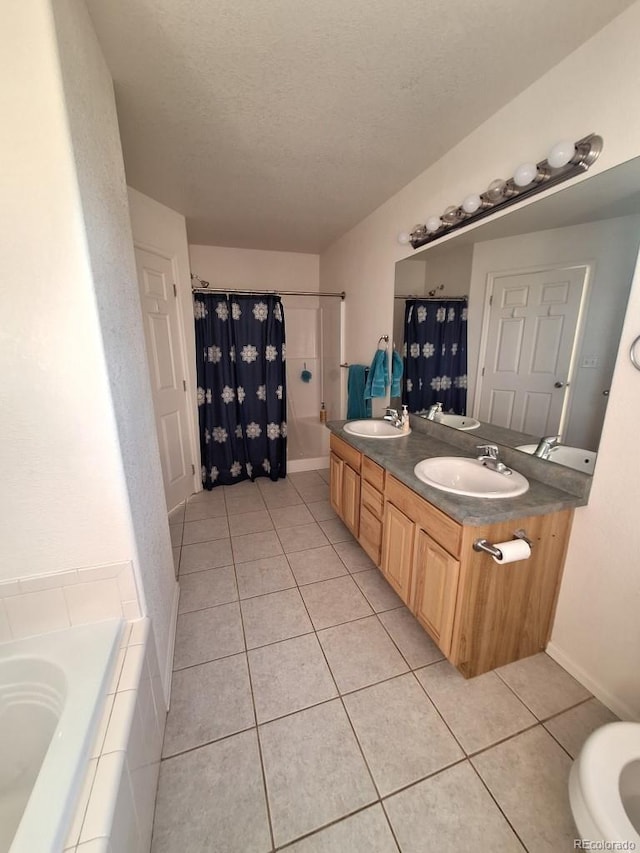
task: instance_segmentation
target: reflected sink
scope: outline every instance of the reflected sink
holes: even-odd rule
[[[472,417],[446,413],[439,413],[435,415],[435,422],[464,431],[467,431],[477,429],[480,425],[480,421]]]
[[[383,419],[364,419],[349,422],[344,425],[345,432],[361,437],[386,439],[399,438],[406,436],[411,432],[411,429],[404,432]]]
[[[588,474],[593,474],[597,456],[596,452],[570,446],[560,445],[552,448],[550,455],[545,461],[549,461],[557,463]],[[534,444],[517,446],[516,449],[526,453],[533,454],[537,446]]]
[[[499,473],[488,468],[480,460],[462,457],[434,457],[422,461],[415,466],[414,471],[415,476],[429,486],[448,492],[465,496],[495,499],[513,497],[523,494],[529,489],[529,484],[525,477],[514,471],[509,475]]]

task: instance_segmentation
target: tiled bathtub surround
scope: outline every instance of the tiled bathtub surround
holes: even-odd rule
[[[126,624],[122,643],[94,743],[75,817],[64,847],[66,853],[148,853],[150,843],[161,748],[166,714],[158,664],[148,618]]]
[[[276,849],[300,853],[402,853],[477,851],[552,853],[572,850],[575,833],[567,798],[567,777],[571,761],[588,733],[614,716],[544,653],[467,681],[443,657],[355,541],[338,525],[328,502],[327,471],[294,474],[279,483],[261,480],[198,495],[171,518],[181,590],[171,708],[167,721],[154,826],[153,853],[224,851],[228,853],[267,853]],[[228,518],[230,537],[184,544],[185,519]]]
[[[120,616],[128,620],[138,619],[141,615],[132,565],[127,562],[79,569],[0,582],[0,642],[36,634],[41,634],[68,627]]]

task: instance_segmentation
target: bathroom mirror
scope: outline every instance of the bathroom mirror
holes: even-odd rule
[[[425,297],[433,290],[440,298],[468,296],[467,377],[467,412],[481,422],[474,436],[514,447],[538,441],[541,436],[562,433],[562,444],[597,452],[640,239],[640,158],[636,158],[471,230],[459,233],[447,242],[425,247],[395,265],[394,344],[400,353],[404,343],[405,297]]]

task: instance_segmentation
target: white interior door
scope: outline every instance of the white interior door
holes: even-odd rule
[[[558,433],[561,428],[581,307],[588,268],[583,266],[532,272],[513,273],[494,277],[486,339],[484,365],[481,370],[478,416],[481,420],[538,436]]]
[[[177,297],[171,260],[152,252],[135,247],[135,253],[143,316],[146,344],[167,507],[169,511],[190,495],[193,489],[193,470],[189,449],[186,383],[180,342]]]

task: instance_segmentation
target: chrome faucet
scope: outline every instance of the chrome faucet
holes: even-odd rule
[[[491,444],[477,446],[477,449],[481,452],[477,459],[482,462],[484,466],[499,473],[506,475],[512,474],[512,470],[505,465],[499,458],[499,451],[498,446]]]
[[[426,418],[427,420],[434,421],[437,414],[441,413],[443,409],[443,404],[440,402],[436,402],[429,407],[427,411]]]
[[[402,419],[397,410],[392,408],[387,407],[385,415],[383,417],[384,420],[389,422],[395,427],[399,429],[402,427],[403,423]]]
[[[553,436],[548,436],[542,437],[533,453],[533,455],[542,459],[548,459],[553,449],[559,445],[561,438],[560,434]]]

